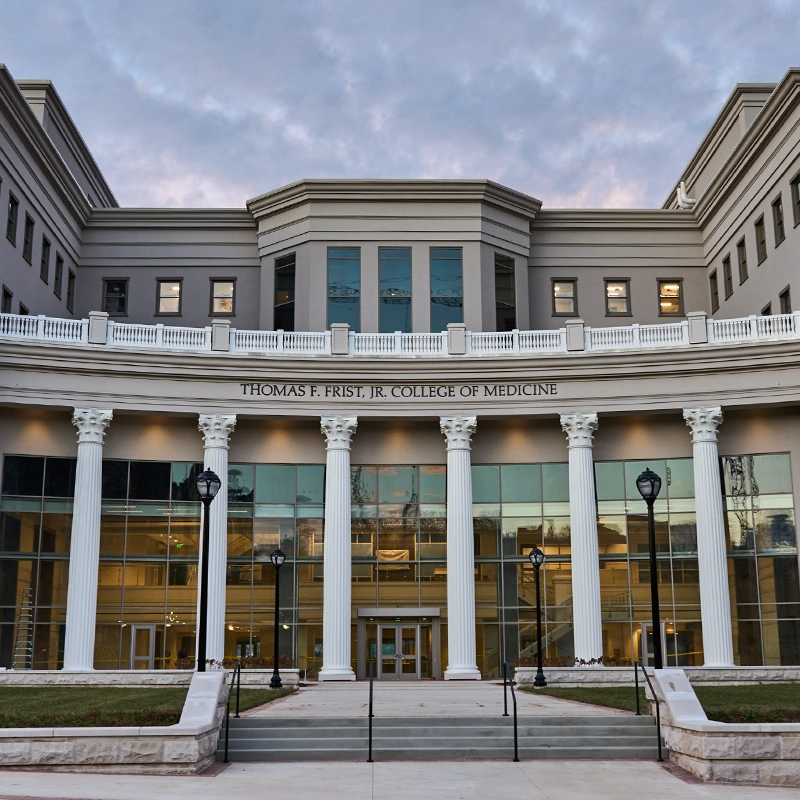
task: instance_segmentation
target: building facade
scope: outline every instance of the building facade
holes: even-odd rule
[[[662,631],[669,665],[784,665],[800,663],[800,584],[795,524],[795,462],[800,470],[800,321],[790,305],[800,246],[800,70],[790,70],[778,85],[738,85],[660,210],[549,210],[533,197],[488,181],[301,181],[250,200],[243,209],[121,209],[50,82],[16,81],[0,67],[0,204],[7,214],[0,244],[0,376],[2,483],[0,498],[0,667],[47,669],[167,669],[192,663],[195,652],[201,509],[193,481],[205,465],[228,480],[210,508],[209,658],[273,658],[276,574],[268,556],[278,546],[287,555],[280,582],[279,656],[311,677],[347,681],[374,672],[384,679],[496,677],[502,663],[536,656],[535,593],[529,550],[542,548],[543,646],[548,663],[625,665],[652,652],[647,514],[634,480],[648,466],[664,480],[655,508]]]

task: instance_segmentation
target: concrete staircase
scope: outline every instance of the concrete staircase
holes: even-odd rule
[[[368,721],[364,718],[305,718],[301,719],[250,717],[230,720],[229,761],[366,761],[368,752]],[[513,759],[513,717],[493,717],[407,718],[373,718],[373,757],[375,761],[402,760]],[[621,716],[525,717],[519,719],[519,755],[521,759],[657,759],[657,734],[654,718],[647,716]],[[218,761],[223,758],[224,728],[219,740]]]

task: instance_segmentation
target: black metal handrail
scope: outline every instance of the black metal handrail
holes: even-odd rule
[[[656,720],[658,740],[658,761],[663,763],[662,746],[661,721],[660,716],[660,703],[649,676],[644,666],[641,661],[635,661],[635,675],[636,697],[637,715],[641,715],[640,712],[638,669],[641,668],[656,705]]]
[[[373,665],[371,662],[370,665],[369,707],[368,720],[368,745],[369,749],[367,763],[373,763],[372,752],[372,720],[374,715],[373,712]]]
[[[234,681],[236,684],[236,703],[235,718],[239,718],[241,678],[241,663],[237,661],[232,674],[228,694],[226,705],[225,745],[224,754],[224,763],[229,763],[228,755],[229,749],[229,732],[230,708],[231,698],[233,693]]]
[[[510,666],[508,662],[504,662],[504,703],[505,711],[504,716],[508,716],[507,711],[507,705],[505,693],[506,680],[511,689],[513,707],[514,729],[514,762],[519,762],[518,751],[518,729],[517,706],[513,680],[510,673]]]

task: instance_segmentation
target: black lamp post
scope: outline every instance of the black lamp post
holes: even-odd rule
[[[200,611],[199,627],[197,638],[197,671],[206,672],[206,653],[208,602],[208,584],[210,525],[209,514],[211,503],[221,488],[221,480],[212,470],[206,470],[196,478],[196,487],[204,507],[204,519],[201,561],[200,601],[199,605]]]
[[[649,545],[650,557],[652,621],[654,648],[654,669],[663,669],[663,657],[662,650],[658,584],[657,559],[654,514],[654,504],[662,485],[661,478],[648,468],[636,480],[637,488],[648,507]],[[646,639],[643,645],[643,654],[646,650],[647,644]]]
[[[274,634],[274,646],[273,673],[270,684],[270,688],[277,689],[283,688],[279,672],[279,579],[280,569],[285,560],[285,555],[279,548],[271,554],[270,559],[275,568],[275,611]]]
[[[540,586],[540,568],[545,560],[545,554],[539,549],[534,547],[529,554],[529,559],[535,571],[536,603],[537,639],[537,671],[534,682],[534,687],[547,687],[542,665],[541,615]]]

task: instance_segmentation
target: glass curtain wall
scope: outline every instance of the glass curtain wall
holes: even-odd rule
[[[175,668],[179,658],[194,658],[201,503],[197,497],[195,479],[203,468],[201,463],[103,460],[101,522],[95,662],[96,669]]]
[[[0,505],[0,667],[27,669],[59,669],[63,663],[69,548],[70,544],[76,459],[6,455],[3,466],[2,501]]]

